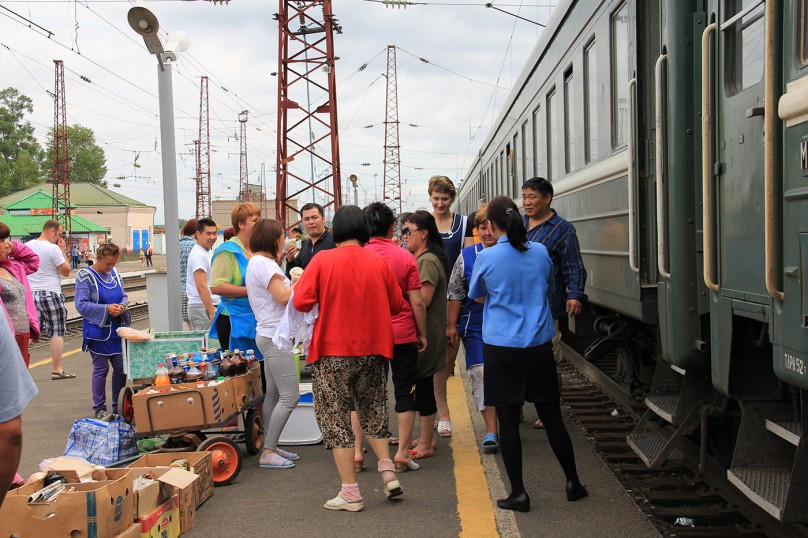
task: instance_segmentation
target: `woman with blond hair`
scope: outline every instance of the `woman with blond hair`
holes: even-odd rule
[[[429,180],[428,189],[431,204],[433,208],[432,215],[443,242],[443,246],[449,258],[449,269],[453,267],[463,248],[474,244],[473,231],[473,225],[466,216],[452,213],[450,206],[454,202],[457,193],[453,182],[445,176],[434,176]],[[455,362],[458,351],[458,346],[447,342],[445,368],[435,375],[435,393],[438,409],[438,417],[437,430],[439,436],[449,438],[452,434],[452,428],[446,393],[447,378],[454,370]]]
[[[211,324],[210,336],[218,339],[222,349],[256,350],[256,355],[262,358],[255,341],[256,320],[248,299],[245,277],[249,260],[253,255],[249,247],[253,229],[261,214],[259,207],[250,202],[236,204],[231,213],[231,219],[235,233],[234,237],[218,247],[212,257],[210,277],[210,289],[213,294],[219,295],[221,299]]]

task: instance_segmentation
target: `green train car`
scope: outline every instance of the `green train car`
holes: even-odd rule
[[[702,455],[725,467],[728,481],[771,516],[783,522],[808,522],[808,277],[808,0],[570,0],[559,3],[459,190],[456,210],[467,214],[481,202],[501,193],[520,201],[522,181],[536,175],[554,182],[554,208],[576,227],[587,272],[588,311],[575,326],[598,333],[586,353],[587,358],[615,356],[619,382],[642,395],[648,411],[627,441],[649,467],[682,457],[677,447],[684,436],[701,438]]]

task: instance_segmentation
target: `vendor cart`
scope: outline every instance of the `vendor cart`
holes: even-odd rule
[[[258,454],[263,446],[263,424],[260,409],[264,398],[261,386],[260,365],[255,363],[247,374],[222,380],[159,386],[151,386],[157,366],[166,353],[186,353],[197,351],[208,344],[206,333],[199,331],[178,333],[157,333],[154,340],[140,341],[124,341],[124,359],[125,371],[133,387],[126,386],[120,391],[118,408],[124,419],[135,427],[138,437],[169,436],[161,452],[196,450],[212,452],[214,486],[229,485],[238,475],[242,465],[242,454],[235,440],[242,438],[248,455]],[[238,429],[239,415],[244,426],[243,430]]]

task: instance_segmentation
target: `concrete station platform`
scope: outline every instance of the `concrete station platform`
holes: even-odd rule
[[[256,456],[245,456],[241,473],[232,485],[215,489],[215,494],[198,510],[196,525],[187,536],[194,538],[232,536],[330,536],[433,537],[465,536],[552,537],[558,536],[591,537],[650,537],[659,535],[574,424],[567,424],[575,447],[579,473],[591,495],[572,504],[565,499],[563,474],[551,451],[544,432],[532,428],[536,410],[526,405],[526,421],[522,427],[526,483],[533,505],[530,513],[515,513],[497,509],[493,500],[507,495],[507,480],[499,454],[481,454],[478,447],[484,433],[479,413],[470,409],[464,371],[448,380],[454,435],[451,439],[438,438],[436,457],[420,460],[421,470],[399,474],[405,495],[386,501],[372,450],[365,455],[369,469],[357,476],[366,503],[363,513],[330,512],[321,505],[339,491],[340,483],[330,452],[321,445],[293,447],[302,457],[293,470],[259,470]],[[91,415],[90,377],[92,368],[88,354],[80,352],[80,339],[67,340],[64,367],[79,376],[72,380],[51,381],[48,347],[32,350],[31,372],[41,392],[23,415],[24,447],[20,470],[24,477],[34,471],[42,459],[62,455],[73,420]],[[138,328],[145,328],[145,321],[134,324]],[[395,418],[390,427],[395,431]]]

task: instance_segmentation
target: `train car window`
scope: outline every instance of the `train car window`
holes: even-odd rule
[[[504,195],[505,193],[507,182],[507,161],[506,163],[507,156],[503,150],[500,154],[499,163],[500,167],[499,172],[499,181],[497,191],[497,195]]]
[[[725,77],[729,91],[734,94],[744,90],[761,81],[764,69],[764,6],[762,0],[725,0],[726,17],[720,29],[726,32],[725,62],[728,67]]]
[[[574,171],[575,167],[575,156],[577,155],[576,132],[576,109],[574,97],[574,89],[573,85],[574,81],[572,67],[570,67],[565,74],[564,81],[564,125],[565,147],[565,169],[566,173],[570,173]]]
[[[808,0],[801,0],[799,4],[799,15],[797,25],[798,44],[797,48],[799,57],[798,60],[799,65],[803,67],[808,65]]]
[[[598,129],[597,92],[597,57],[594,39],[587,44],[584,50],[584,103],[585,156],[586,164],[597,159],[598,155],[597,133]]]
[[[521,144],[520,148],[521,154],[521,181],[525,181],[528,177],[527,152],[527,126],[528,122],[526,120],[521,127]],[[518,193],[521,189],[521,184],[519,184],[514,192]]]
[[[628,37],[628,6],[624,4],[612,15],[611,26],[611,63],[612,99],[611,105],[612,111],[612,146],[616,148],[625,145],[627,141],[628,103],[629,60]]]
[[[558,123],[556,116],[556,91],[554,86],[547,95],[546,102],[546,117],[547,127],[546,131],[547,135],[547,178],[550,182],[558,178],[559,172],[559,164],[558,153],[560,150],[559,142]]]
[[[541,176],[540,167],[540,160],[541,150],[540,152],[541,137],[540,111],[540,107],[537,107],[532,114],[532,126],[533,148],[533,176]]]
[[[519,169],[519,158],[521,151],[519,149],[519,136],[517,132],[513,136],[513,142],[510,162],[512,169],[511,192],[514,196],[517,191],[518,193],[520,184],[519,181],[521,175]]]

